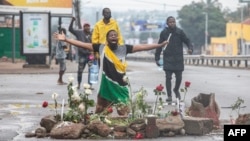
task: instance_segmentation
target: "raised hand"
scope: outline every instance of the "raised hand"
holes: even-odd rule
[[[161,44],[162,47],[167,45],[169,42],[167,41],[163,41]]]
[[[72,20],[73,21],[77,20],[76,19],[73,15]]]
[[[53,35],[53,37],[55,40],[59,40],[63,41],[66,40],[66,37],[64,33],[60,34],[57,32],[56,31]]]

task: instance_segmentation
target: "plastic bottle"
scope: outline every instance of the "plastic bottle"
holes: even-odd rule
[[[92,84],[96,84],[98,81],[99,70],[98,61],[96,60],[94,60],[93,63],[90,68],[90,83]]]

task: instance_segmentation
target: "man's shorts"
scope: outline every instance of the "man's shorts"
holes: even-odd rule
[[[66,59],[57,59],[59,66],[59,70],[61,71],[65,71],[66,69]]]

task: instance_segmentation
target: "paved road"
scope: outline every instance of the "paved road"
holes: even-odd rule
[[[66,85],[56,85],[58,75],[57,74],[58,66],[53,64],[53,61],[50,69],[22,69],[22,62],[14,65],[10,67],[10,64],[6,63],[0,62],[0,93],[1,97],[0,102],[0,141],[11,141],[9,140],[19,141],[50,140],[48,139],[24,138],[25,133],[35,130],[39,126],[40,118],[50,113],[53,113],[52,108],[41,108],[41,103],[45,100],[50,102],[48,103],[53,103],[51,96],[52,92],[56,92],[60,95],[58,100],[67,99],[67,90]],[[241,113],[245,113],[250,111],[250,96],[248,92],[250,91],[250,75],[249,70],[223,69],[205,67],[187,66],[183,74],[183,82],[182,87],[184,87],[184,81],[191,81],[191,86],[186,97],[186,105],[189,106],[192,98],[196,96],[200,93],[215,93],[215,99],[221,108],[220,121],[228,121],[231,110],[230,108],[222,108],[227,107],[234,103],[238,96],[245,100],[244,106],[247,106],[241,110]],[[151,103],[154,102],[155,98],[153,91],[157,85],[164,84],[164,72],[158,68],[157,68],[155,64],[151,62],[139,62],[129,61],[128,75],[132,84],[132,90],[134,91],[138,90],[143,86],[148,92],[148,96],[146,100]],[[166,140],[184,141],[208,141],[216,140],[220,141],[223,140],[223,134],[210,135],[210,134],[205,136],[184,136],[169,138]],[[68,62],[68,70],[64,77],[65,81],[70,74],[76,79],[77,64],[74,62]],[[157,138],[156,140],[162,141],[167,139],[165,138]],[[87,73],[85,72],[83,76],[84,80],[86,80]],[[93,95],[92,98],[95,99],[97,95]],[[9,68],[1,67],[4,66],[9,66]]]

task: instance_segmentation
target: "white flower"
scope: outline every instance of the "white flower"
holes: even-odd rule
[[[89,84],[85,83],[83,85],[84,90],[85,89],[90,89],[91,87]]]
[[[123,81],[128,83],[129,79],[128,81],[128,76],[124,75],[123,77]]]
[[[80,109],[80,111],[84,112],[85,111],[85,107],[84,103],[81,103],[78,108]]]
[[[57,99],[58,95],[58,94],[54,92],[52,95],[52,99],[55,100]]]
[[[85,92],[86,95],[91,95],[92,93],[93,92],[89,89],[86,89]]]
[[[77,91],[73,93],[72,98],[73,101],[80,101],[81,99],[81,98],[78,93]]]
[[[162,105],[158,106],[158,110],[162,110],[164,108],[161,106]]]
[[[77,88],[79,86],[75,85],[71,87],[74,92],[77,92],[78,91]]]
[[[71,74],[68,78],[68,80],[71,84],[74,80],[74,78]]]

